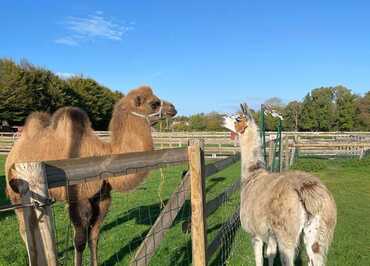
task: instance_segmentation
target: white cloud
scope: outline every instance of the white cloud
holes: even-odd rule
[[[73,73],[61,72],[57,72],[56,75],[60,77],[62,79],[68,79],[73,77],[77,75]]]
[[[74,46],[78,45],[83,42],[89,41],[93,41],[96,39],[106,39],[116,41],[121,41],[124,35],[129,31],[133,29],[132,23],[128,24],[131,26],[126,26],[121,23],[114,22],[112,18],[108,18],[104,16],[102,11],[98,11],[93,14],[86,17],[67,17],[63,23],[67,31],[67,35],[59,38],[55,40],[56,43]]]
[[[65,36],[67,37],[62,37],[55,40],[54,41],[55,43],[68,45],[71,46],[76,46],[78,45],[78,41],[70,36]]]

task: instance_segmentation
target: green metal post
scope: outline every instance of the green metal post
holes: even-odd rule
[[[264,109],[264,105],[261,105],[260,116],[259,122],[260,130],[260,136],[262,143],[262,144],[264,163],[267,164],[267,157],[266,148],[265,131],[265,124]]]
[[[281,134],[282,130],[282,121],[283,120],[279,119],[278,132],[279,145],[278,162],[278,172],[282,171],[281,170],[281,166],[282,152],[282,132]]]
[[[271,169],[272,172],[280,172],[281,158],[281,151],[282,153],[281,144],[282,146],[281,137],[282,126],[282,122],[279,118],[279,123],[277,127],[277,133],[274,145],[273,159]],[[278,155],[278,159],[276,161],[276,155]]]

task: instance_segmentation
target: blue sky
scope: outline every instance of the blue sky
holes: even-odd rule
[[[278,96],[284,100],[301,99],[312,88],[343,84],[360,95],[370,90],[370,2],[352,1],[242,1],[73,1],[0,1],[0,56],[19,60],[24,57],[31,62],[59,73],[84,74],[113,89],[125,92],[142,84],[150,84],[159,96],[173,102],[181,114],[216,111],[229,112],[236,110],[239,102],[244,101],[255,107],[272,96]]]

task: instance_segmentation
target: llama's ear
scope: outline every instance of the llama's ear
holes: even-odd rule
[[[248,104],[244,103],[242,105],[241,103],[241,108],[244,115],[246,116],[251,120],[253,119],[253,115],[251,111],[247,105]]]
[[[136,96],[134,100],[135,102],[135,106],[138,107],[142,105],[144,101],[142,96],[138,95],[139,96]]]
[[[246,103],[242,103],[241,105],[240,103],[241,110],[244,115],[248,115],[249,111],[249,109]]]
[[[245,114],[244,104],[240,104],[240,107],[243,114]]]

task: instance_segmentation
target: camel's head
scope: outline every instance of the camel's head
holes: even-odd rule
[[[250,110],[245,103],[241,105],[241,112],[238,113],[230,116],[226,116],[224,117],[223,126],[231,131],[240,135],[244,134],[246,130],[249,126],[254,125],[254,119]]]
[[[174,105],[167,101],[162,100],[153,93],[152,89],[148,86],[143,86],[129,92],[125,98],[126,102],[128,100],[129,109],[130,113],[136,116],[144,118],[152,125],[156,124],[160,120],[164,118],[169,118],[175,116],[177,112]]]

